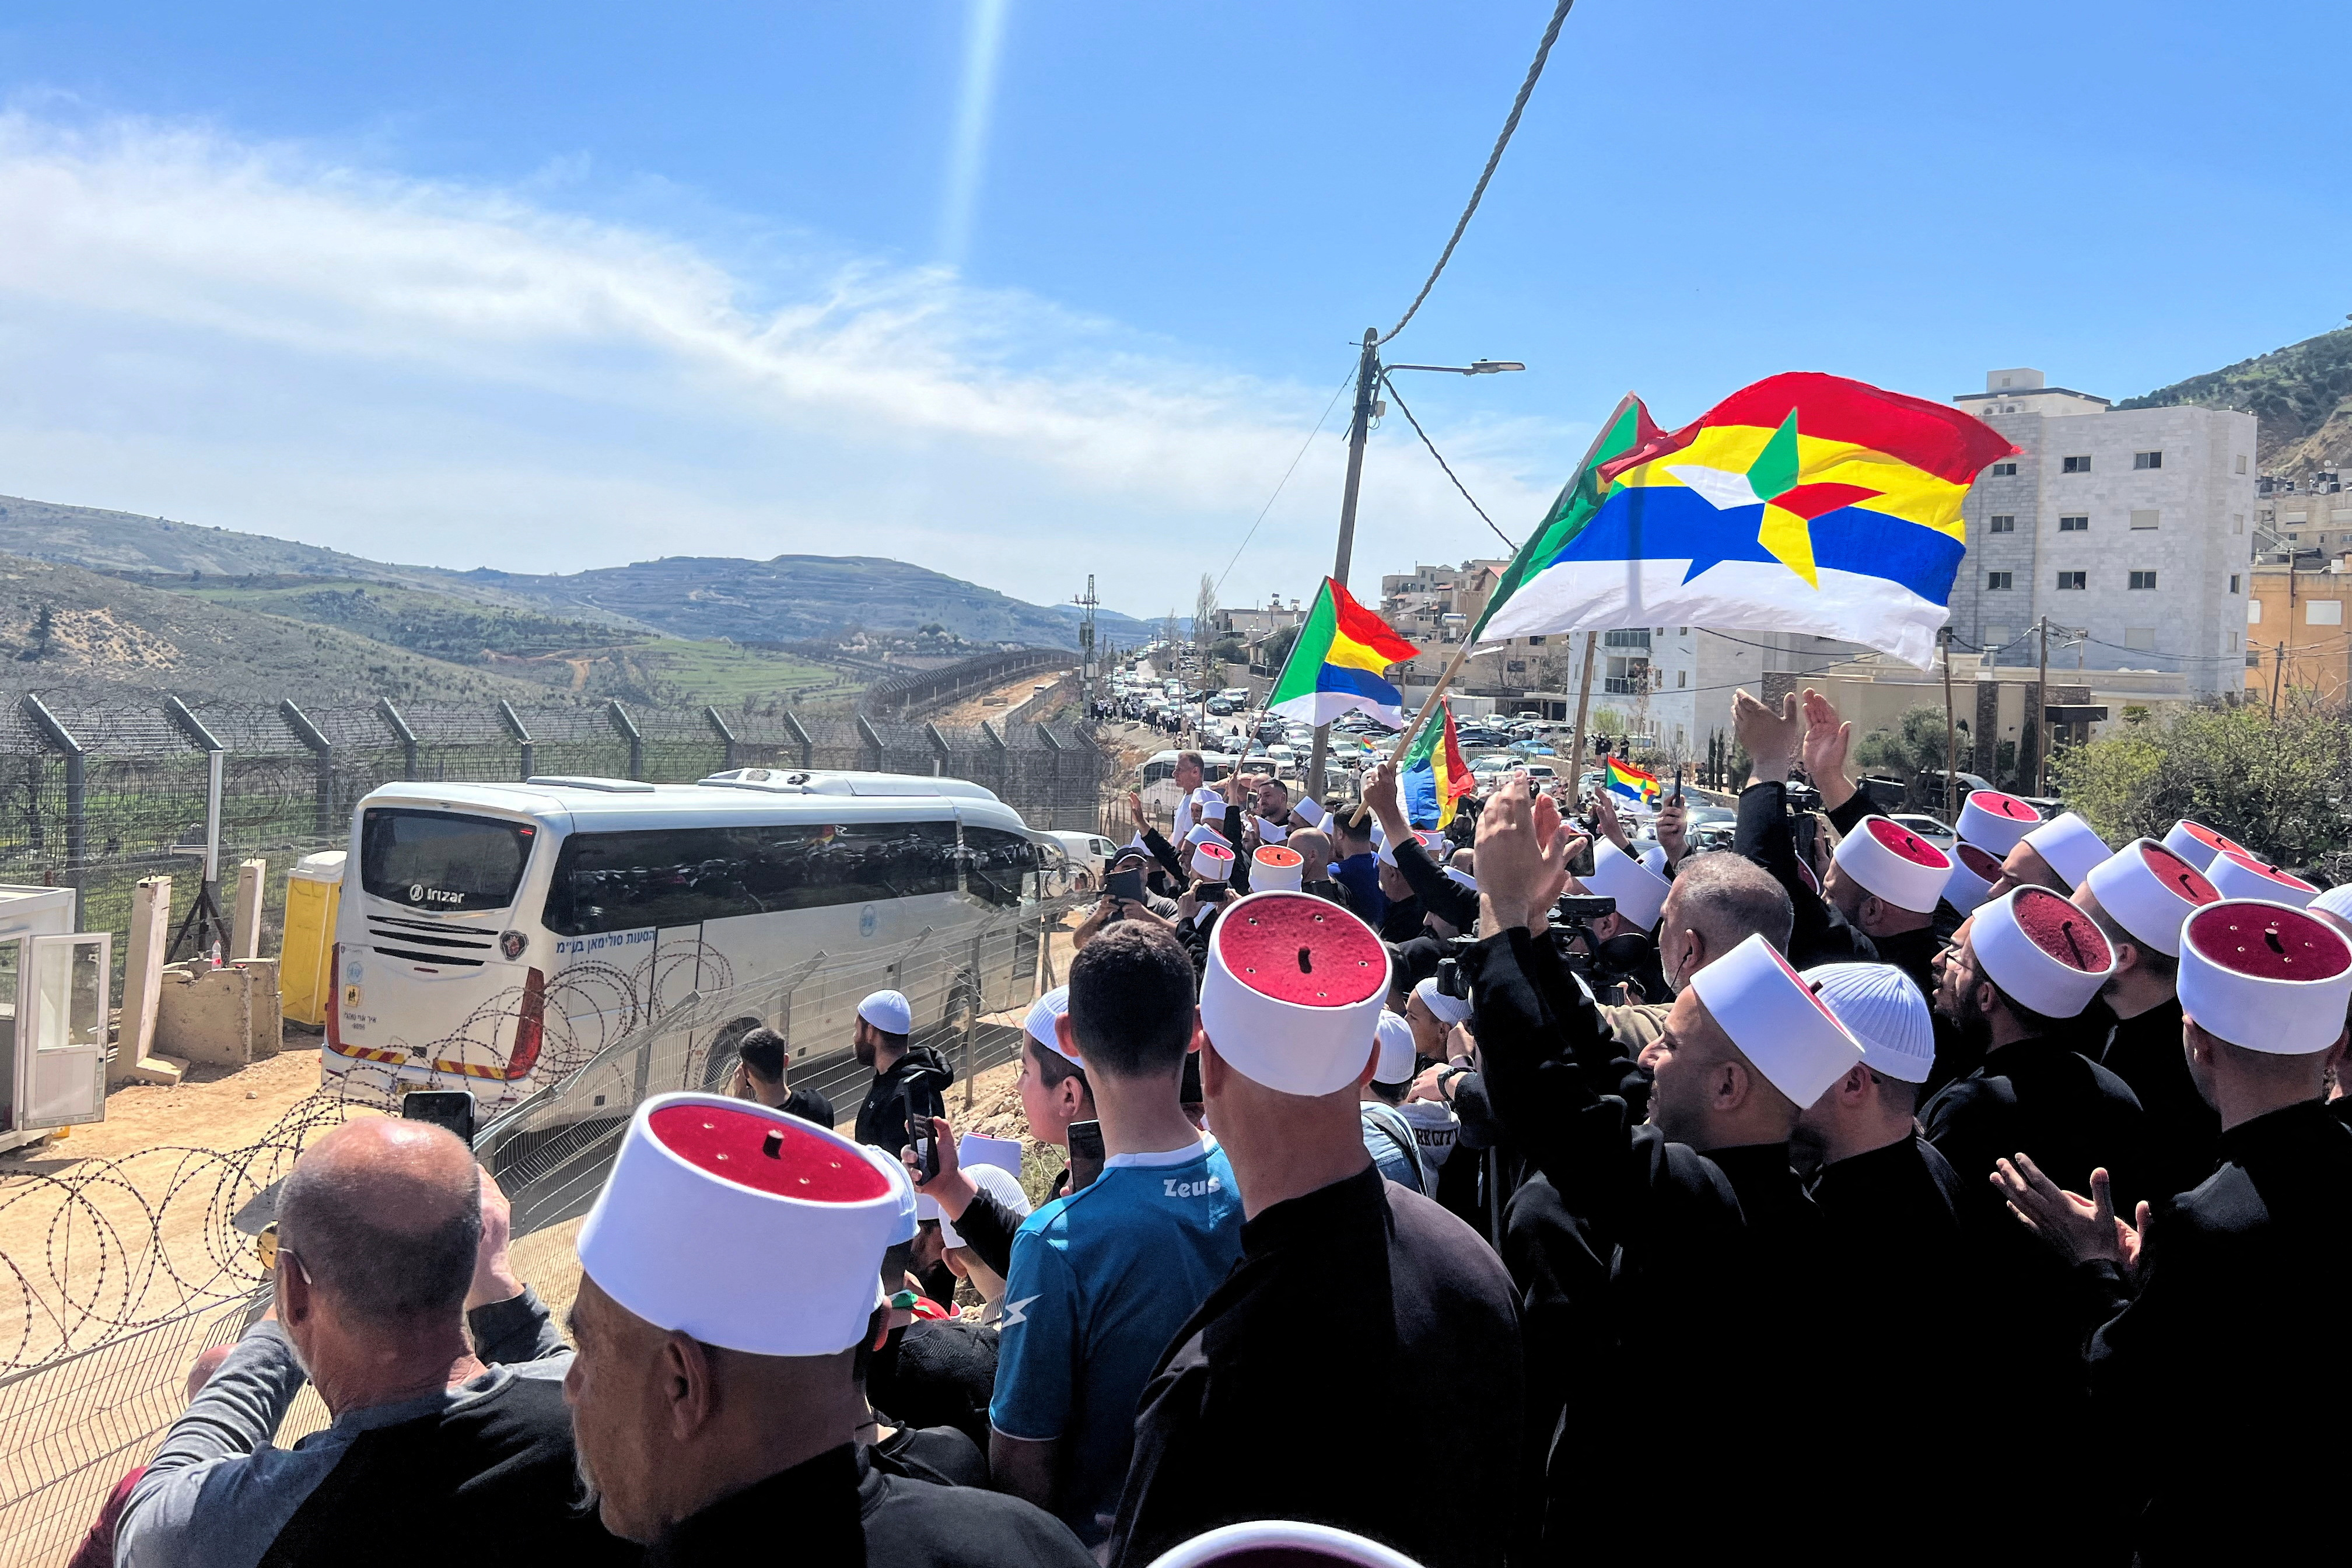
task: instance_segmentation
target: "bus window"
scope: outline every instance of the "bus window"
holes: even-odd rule
[[[448,911],[469,911],[504,908],[511,901],[536,835],[533,826],[499,819],[420,809],[371,808],[362,816],[361,879],[367,894],[415,908]]]
[[[948,892],[954,889],[955,827],[951,822],[680,828],[572,836],[558,857],[543,919],[549,931],[570,936],[648,927],[673,927],[754,913],[786,911]]]
[[[967,826],[963,832],[967,857],[967,890],[988,903],[1003,908],[1018,908],[1024,896],[1025,879],[1037,869],[1037,847],[1023,835],[997,828]]]

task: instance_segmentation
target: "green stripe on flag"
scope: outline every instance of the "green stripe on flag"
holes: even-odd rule
[[[1266,707],[1314,693],[1337,632],[1337,616],[1329,578],[1325,579],[1265,701]]]
[[[1541,523],[1510,563],[1469,637],[1475,644],[1493,616],[1528,580],[1538,574],[1597,513],[1604,498],[1598,479],[1598,468],[1632,450],[1638,442],[1642,405],[1633,394],[1623,397],[1597,437],[1575,476],[1561,490]]]

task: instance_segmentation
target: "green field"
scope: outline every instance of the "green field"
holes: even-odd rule
[[[854,695],[866,684],[868,678],[788,655],[721,643],[664,638],[615,650],[609,660],[615,669],[634,671],[634,681],[669,701],[715,704],[723,709],[740,706],[747,698],[758,704],[814,705]]]

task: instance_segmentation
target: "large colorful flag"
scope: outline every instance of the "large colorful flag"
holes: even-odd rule
[[[1413,658],[1419,650],[1328,576],[1267,697],[1267,711],[1323,726],[1350,710],[1362,710],[1395,728],[1404,724],[1402,693],[1382,677],[1387,667]]]
[[[1604,759],[1604,783],[1608,789],[1645,804],[1654,803],[1661,793],[1661,784],[1654,774],[1611,755]]]
[[[1966,542],[1959,509],[1979,471],[2017,449],[1988,426],[1960,410],[1828,374],[1795,372],[1769,378],[1734,394],[1688,426],[1637,442],[1592,471],[1598,493],[1580,520],[1575,507],[1538,531],[1505,577],[1474,636],[1483,643],[1521,636],[1664,623],[1803,633],[1864,643],[1922,668],[1929,662]],[[1630,398],[1604,430],[1604,441],[1641,406]]]
[[[1474,780],[1461,751],[1449,705],[1442,705],[1441,722],[1425,727],[1406,755],[1402,780],[1407,816],[1412,826],[1445,829],[1454,816],[1458,801],[1472,790]]]
[[[1600,479],[1601,468],[1664,435],[1640,399],[1629,392],[1607,418],[1576,471],[1559,493],[1540,524],[1524,543],[1500,578],[1471,637],[1474,642],[1482,641],[1488,623],[1530,578],[1542,572],[1581,531],[1601,508],[1608,488]]]

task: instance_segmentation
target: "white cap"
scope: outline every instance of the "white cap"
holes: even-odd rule
[[[1654,844],[1643,849],[1639,858],[1643,865],[1662,877],[1665,875],[1669,864],[1666,854],[1661,846]]]
[[[1216,829],[1203,822],[1195,826],[1186,837],[1186,842],[1196,847],[1204,844],[1214,844],[1230,848],[1230,842]]]
[[[2352,948],[2334,927],[2297,908],[2252,900],[2231,900],[2200,908],[2185,922],[2177,988],[2182,1009],[2204,1032],[2244,1048],[2274,1055],[2305,1055],[2329,1048],[2343,1032],[2352,995]]]
[[[1285,841],[1288,835],[1288,829],[1264,817],[1253,815],[1253,818],[1261,842],[1266,844],[1279,844]]]
[[[2348,923],[2352,923],[2352,883],[2347,883],[2328,889],[2321,893],[2305,907],[2311,910],[2325,912]]]
[[[1914,913],[1932,913],[1951,875],[1952,860],[1940,849],[1883,815],[1867,816],[1837,843],[1832,861],[1868,892],[1898,909]]]
[[[1448,995],[1439,991],[1437,978],[1433,975],[1420,980],[1412,989],[1412,995],[1420,998],[1429,1012],[1441,1023],[1450,1026],[1465,1022],[1472,1016],[1473,1004],[1466,999]]]
[[[2092,868],[2112,855],[2111,849],[2081,816],[2067,811],[2027,833],[2021,840],[2031,846],[2071,889],[2083,884]]]
[[[1803,978],[1861,1045],[1863,1064],[1875,1071],[1914,1085],[1927,1081],[1934,1058],[1934,1026],[1927,1001],[1917,986],[1903,971],[1882,963],[1843,963],[1818,966],[1803,972]]]
[[[1304,858],[1297,852],[1277,845],[1266,845],[1257,849],[1252,857],[1251,885],[1254,891],[1297,890],[1301,885],[1304,873]]]
[[[2103,910],[2139,945],[2178,958],[2182,923],[2194,909],[2221,897],[2213,883],[2188,860],[2152,839],[2142,837],[2130,843],[2092,871],[2084,885]]]
[[[1209,882],[1223,882],[1229,880],[1237,857],[1220,840],[1212,842],[1203,842],[1195,850],[1190,871],[1198,879]]]
[[[1152,1561],[1149,1568],[1250,1568],[1273,1562],[1305,1568],[1326,1563],[1334,1568],[1420,1568],[1412,1560],[1380,1542],[1328,1525],[1270,1520],[1260,1520],[1218,1527],[1184,1542]]]
[[[2217,854],[2207,868],[2207,875],[2221,898],[2231,900],[2256,900],[2290,905],[2298,908],[2307,907],[2317,896],[2320,890],[2310,883],[2233,852],[2224,851]]]
[[[1202,1029],[1222,1059],[1246,1077],[1278,1092],[1308,1097],[1328,1095],[1357,1082],[1370,1060],[1375,1026],[1391,984],[1390,953],[1370,925],[1336,904],[1300,891],[1253,893],[1228,907],[1213,927],[1200,998]]]
[[[1444,869],[1444,874],[1450,881],[1474,894],[1478,891],[1478,885],[1474,877],[1468,873],[1449,866]]]
[[[980,1190],[992,1196],[1012,1214],[1025,1217],[1034,1208],[1015,1173],[1010,1173],[996,1163],[976,1162],[965,1152],[960,1163]],[[940,1215],[940,1237],[945,1247],[957,1247],[966,1245],[952,1221]],[[967,1151],[971,1141],[969,1135],[964,1142]],[[991,1143],[1003,1141],[987,1140]]]
[[[1440,834],[1428,830],[1414,830],[1412,836],[1433,863],[1439,859],[1444,841]],[[1398,864],[1392,847],[1383,837],[1379,842],[1376,858],[1381,862],[1393,866]]]
[[[870,994],[861,1001],[857,1009],[857,1016],[884,1033],[904,1036],[912,1033],[912,1017],[910,1005],[903,994],[896,990],[881,990]]]
[[[2029,884],[1981,906],[1970,919],[1970,943],[1979,969],[2004,993],[2031,1010],[2057,1019],[2076,1016],[2097,994],[2116,966],[2112,948],[2089,917],[2064,898],[2047,888]]]
[[[1203,784],[1196,787],[1190,797],[1195,807],[1208,807],[1216,809],[1221,814],[1227,803],[1221,788],[1213,785]]]
[[[1957,826],[1958,837],[1987,849],[1997,858],[2003,857],[2041,823],[2040,814],[2034,807],[2017,797],[1992,791],[1980,790],[1971,793],[1964,801]]]
[[[1376,858],[1389,858],[1381,853],[1385,850],[1387,844],[1387,837],[1384,827],[1376,816],[1369,823],[1369,838],[1376,852]]]
[[[1058,1037],[1056,1024],[1068,1011],[1068,986],[1065,984],[1052,988],[1041,994],[1033,1005],[1024,1021],[1024,1030],[1041,1047],[1051,1050],[1083,1068],[1085,1064],[1070,1047],[1066,1047]]]
[[[2001,858],[1965,840],[1957,845],[1952,855],[1953,868],[1943,890],[1943,899],[1964,915],[1984,902],[2001,872]]]
[[[2189,819],[2180,819],[2168,831],[2163,840],[2165,847],[2203,871],[2209,871],[2213,858],[2219,853],[2234,852],[2252,859],[2262,859],[2252,850],[2205,826]]]
[[[774,1356],[829,1355],[858,1344],[884,1296],[878,1273],[887,1249],[914,1236],[914,1191],[898,1160],[771,1107],[705,1094],[679,1093],[648,1098],[634,1112],[610,1174],[577,1237],[576,1252],[585,1273],[623,1308],[656,1327],[747,1353]]]
[[[1615,899],[1618,912],[1643,931],[1654,928],[1671,885],[1662,877],[1619,849],[1612,841],[1603,839],[1594,847],[1594,872],[1581,879],[1592,894]]]
[[[1798,1107],[1811,1107],[1828,1088],[1864,1058],[1862,1045],[1761,934],[1752,934],[1728,952],[1696,972],[1687,982],[1717,1023],[1764,1077]]]
[[[1400,1014],[1383,1009],[1375,1024],[1375,1043],[1379,1054],[1373,1075],[1375,1081],[1386,1085],[1403,1083],[1412,1078],[1417,1053],[1410,1022]]]
[[[1328,815],[1320,801],[1310,795],[1303,793],[1290,807],[1292,816],[1309,827],[1319,827]]]

